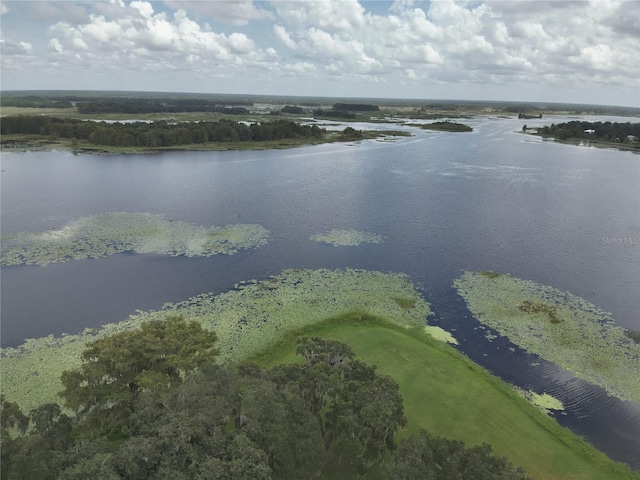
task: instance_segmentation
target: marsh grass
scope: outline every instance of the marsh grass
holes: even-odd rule
[[[411,298],[398,297],[394,297],[393,300],[402,308],[407,309],[411,309],[415,307],[415,299]]]
[[[551,323],[560,323],[561,319],[558,318],[557,313],[557,307],[552,305],[547,304],[542,302],[533,302],[526,299],[518,308],[525,313],[532,314],[542,313],[547,314]]]

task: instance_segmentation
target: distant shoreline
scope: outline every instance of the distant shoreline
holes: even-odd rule
[[[628,144],[617,142],[612,142],[600,140],[586,140],[583,138],[573,138],[561,139],[557,138],[552,135],[546,135],[537,132],[537,129],[531,129],[531,131],[523,132],[518,132],[525,134],[542,138],[545,141],[556,143],[590,148],[591,147],[605,149],[613,149],[621,151],[628,151],[636,154],[640,154],[640,145],[636,144]]]

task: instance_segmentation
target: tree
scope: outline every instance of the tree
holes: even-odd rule
[[[73,422],[71,418],[63,412],[58,404],[50,403],[39,406],[30,412],[30,417],[32,425],[31,433],[38,435],[47,441],[53,450],[66,450],[72,443],[72,436]]]
[[[324,363],[331,368],[343,368],[347,366],[347,362],[355,357],[351,347],[343,343],[336,341],[327,340],[317,337],[310,338],[306,337],[299,337],[296,342],[297,343],[296,354],[304,358],[307,366],[320,362]]]
[[[393,450],[395,431],[406,423],[398,384],[388,376],[377,375],[375,366],[369,366],[355,359],[353,350],[345,343],[317,338],[299,337],[297,341],[296,353],[305,359],[304,366],[279,366],[271,370],[271,375],[279,385],[284,385],[297,392],[307,408],[316,418],[324,438],[324,447],[328,454],[335,450],[345,451],[354,456],[359,473],[364,474],[374,463],[382,460],[387,451]]]
[[[402,441],[393,457],[393,462],[388,472],[388,480],[413,480],[418,478],[428,480],[464,480],[468,479],[485,480],[524,480],[528,478],[521,469],[515,467],[506,459],[491,455],[491,447],[485,444],[467,449],[463,442],[434,436],[422,429],[418,435],[414,435]]]
[[[6,400],[5,396],[0,394],[0,425],[3,434],[5,433],[9,434],[9,430],[13,429],[17,430],[20,434],[24,434],[29,424],[29,419],[21,410],[17,403]]]
[[[211,361],[218,353],[214,345],[217,338],[216,334],[205,330],[196,321],[186,322],[180,317],[170,317],[165,320],[149,321],[136,330],[123,332],[92,342],[82,355],[83,363],[79,370],[65,371],[61,378],[64,388],[61,394],[68,407],[78,412],[80,417],[86,416],[109,429],[116,427],[124,423],[133,410],[134,401],[141,391],[158,391],[180,383],[186,375],[205,362]]]
[[[273,479],[299,479],[312,478],[320,469],[326,458],[323,439],[317,420],[307,408],[295,388],[281,388],[259,367],[252,365],[239,367],[232,385],[227,393],[235,418],[236,434],[243,434],[267,455],[267,462],[272,471]]]
[[[402,398],[399,393],[399,385],[389,376],[377,375],[374,368],[354,360],[349,376],[338,389],[326,416],[326,427],[328,432],[327,447],[334,443],[345,449],[355,452],[358,461],[357,468],[359,474],[365,474],[375,462],[381,462],[388,451],[393,451],[395,447],[394,438],[396,431],[408,423],[404,414]]]
[[[9,478],[10,474],[17,469],[15,467],[16,464],[15,457],[20,448],[20,440],[24,435],[29,424],[29,419],[21,410],[18,404],[14,402],[7,401],[4,395],[0,395],[0,439],[2,446],[0,453],[0,478]]]

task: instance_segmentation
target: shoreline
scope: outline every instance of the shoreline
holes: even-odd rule
[[[544,141],[567,145],[590,148],[612,149],[614,150],[631,152],[635,154],[640,154],[640,144],[630,144],[615,142],[611,142],[600,140],[593,140],[581,138],[575,138],[559,139],[551,135],[539,134],[535,128],[530,128],[531,132],[527,131],[525,132],[519,131],[518,133],[529,135],[541,138]]]
[[[391,141],[398,137],[407,137],[412,136],[409,132],[388,130],[383,131],[373,130],[363,130],[358,137],[348,136],[339,131],[330,131],[321,139],[286,139],[262,141],[220,142],[212,142],[204,144],[190,144],[162,147],[115,147],[103,145],[96,145],[71,139],[51,139],[45,136],[24,134],[4,135],[0,142],[0,153],[21,153],[29,151],[53,151],[58,150],[69,151],[77,155],[83,154],[106,155],[131,154],[154,154],[171,151],[179,152],[192,151],[224,151],[285,149],[342,142],[343,143],[381,139],[385,141]]]

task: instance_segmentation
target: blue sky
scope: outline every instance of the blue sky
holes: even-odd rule
[[[639,0],[553,1],[469,1],[439,0],[428,2],[407,0],[383,1],[333,0],[281,1],[207,1],[169,0],[157,2],[135,1],[0,1],[1,27],[1,89],[92,89],[322,96],[529,101],[607,104],[640,107],[640,4]]]

